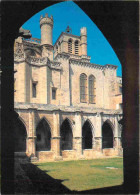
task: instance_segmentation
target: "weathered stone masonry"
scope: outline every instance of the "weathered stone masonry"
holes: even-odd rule
[[[15,110],[19,115],[18,121],[15,122],[15,135],[16,145],[15,154],[25,153],[36,160],[47,161],[61,160],[80,159],[89,159],[107,156],[119,155],[122,150],[121,141],[121,128],[118,122],[122,117],[122,111],[121,107],[122,102],[121,85],[121,78],[116,76],[117,66],[108,64],[104,66],[90,63],[90,58],[87,54],[87,31],[85,27],[81,28],[81,33],[79,37],[68,32],[62,32],[54,45],[52,43],[53,17],[46,14],[45,17],[41,16],[40,20],[41,36],[41,40],[35,38],[25,39],[19,38],[15,40],[15,54],[14,58],[15,64]]]

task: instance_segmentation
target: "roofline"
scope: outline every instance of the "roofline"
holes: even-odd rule
[[[106,67],[113,67],[117,69],[119,67],[117,65],[107,64],[103,65]]]
[[[54,47],[62,35],[66,35],[70,37],[71,37],[71,36],[79,39],[80,37],[80,36],[67,33],[63,32],[62,32],[56,41],[54,45]]]

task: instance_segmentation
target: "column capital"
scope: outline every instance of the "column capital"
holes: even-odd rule
[[[103,112],[96,112],[96,116],[99,117],[100,117],[105,113]]]
[[[62,137],[60,136],[56,136],[54,137],[50,138],[52,139],[60,139]]]
[[[27,109],[31,112],[37,111],[37,108],[29,108]]]
[[[79,137],[77,136],[72,138],[75,139],[82,139],[82,137],[80,135]]]
[[[54,108],[53,113],[60,113],[61,111],[61,109],[55,109]]]
[[[36,139],[37,136],[28,136],[27,139]]]
[[[94,137],[94,139],[99,139],[103,137],[101,136],[98,136]]]
[[[83,114],[83,111],[77,110],[76,109],[75,113],[80,115]]]

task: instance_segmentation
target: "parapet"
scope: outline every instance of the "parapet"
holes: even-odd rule
[[[53,28],[53,18],[52,14],[49,18],[48,15],[46,12],[45,16],[44,18],[41,14],[40,21],[40,29],[42,25],[47,24],[52,26]]]
[[[80,30],[80,34],[83,35],[87,36],[87,28],[86,27],[82,27]]]
[[[104,69],[117,69],[118,67],[118,66],[110,64],[106,64],[105,66],[104,64]]]

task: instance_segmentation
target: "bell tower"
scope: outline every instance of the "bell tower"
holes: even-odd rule
[[[53,19],[52,15],[51,17],[48,17],[48,15],[46,12],[45,17],[41,16],[40,19],[41,36],[41,40],[42,52],[42,57],[47,57],[51,60],[53,60],[53,46],[52,39],[53,23]]]

